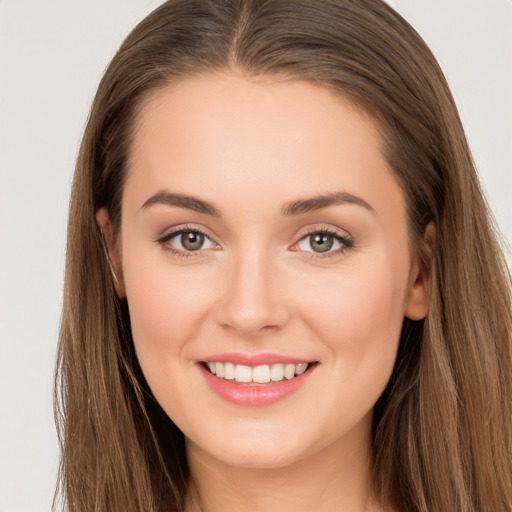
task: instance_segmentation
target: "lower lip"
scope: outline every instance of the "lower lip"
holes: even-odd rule
[[[239,382],[217,377],[207,370],[202,364],[198,365],[209,387],[219,396],[225,400],[236,405],[256,407],[270,405],[285,399],[301,388],[307,381],[313,369],[309,367],[306,372],[289,380],[284,379],[280,381],[263,384],[237,383]]]

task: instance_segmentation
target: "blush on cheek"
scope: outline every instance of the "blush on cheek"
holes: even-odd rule
[[[183,301],[184,297],[168,288],[152,287],[146,283],[136,283],[127,293],[133,336],[136,344],[147,343],[158,346],[163,350],[173,339],[182,339],[185,334],[179,330],[185,330],[187,323],[178,321],[182,318],[184,305]]]
[[[130,314],[133,338],[138,353],[148,352],[165,362],[166,357],[172,359],[180,349],[180,345],[184,346],[196,336],[204,321],[203,316],[208,309],[207,305],[212,301],[210,288],[203,285],[209,279],[200,272],[193,274],[180,268],[174,270],[168,265],[153,265],[151,269],[144,271],[130,272],[125,276],[127,296]]]
[[[366,279],[354,275],[339,281],[336,286],[323,287],[327,291],[322,294],[311,294],[303,309],[309,313],[309,322],[322,327],[321,338],[335,357],[335,371],[340,377],[340,383],[346,396],[353,396],[356,401],[361,401],[361,389],[366,389],[367,407],[371,408],[386,386],[395,363],[403,317],[400,301],[404,292],[392,281],[390,270],[381,269],[376,275],[366,274]]]
[[[373,276],[368,273],[365,278],[361,278],[357,275],[352,275],[333,283],[326,283],[318,287],[318,293],[309,293],[304,310],[310,312],[314,318],[324,318],[322,324],[333,333],[347,334],[347,338],[353,339],[358,338],[363,332],[376,334],[385,331],[396,332],[397,323],[401,325],[403,313],[403,289],[394,282],[388,269],[387,276],[384,272],[377,276]]]

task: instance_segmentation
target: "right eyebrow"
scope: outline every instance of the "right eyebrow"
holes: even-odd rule
[[[142,209],[150,208],[155,205],[163,205],[181,207],[179,208],[189,209],[199,213],[220,217],[220,212],[210,203],[195,197],[187,195],[163,191],[155,194],[145,201],[141,208]]]

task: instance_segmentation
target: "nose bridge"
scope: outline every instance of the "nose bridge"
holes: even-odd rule
[[[279,286],[278,266],[270,251],[250,244],[232,256],[228,265],[224,293],[219,305],[218,320],[222,325],[232,327],[242,335],[256,335],[266,328],[276,328],[282,326],[287,320],[287,306],[284,300],[283,291]]]

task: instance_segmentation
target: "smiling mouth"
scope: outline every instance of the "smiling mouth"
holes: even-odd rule
[[[249,384],[266,384],[272,382],[279,382],[285,380],[291,380],[303,374],[317,363],[284,364],[278,363],[270,365],[260,365],[255,367],[227,362],[203,362],[204,367],[213,375],[219,378],[235,382]]]

